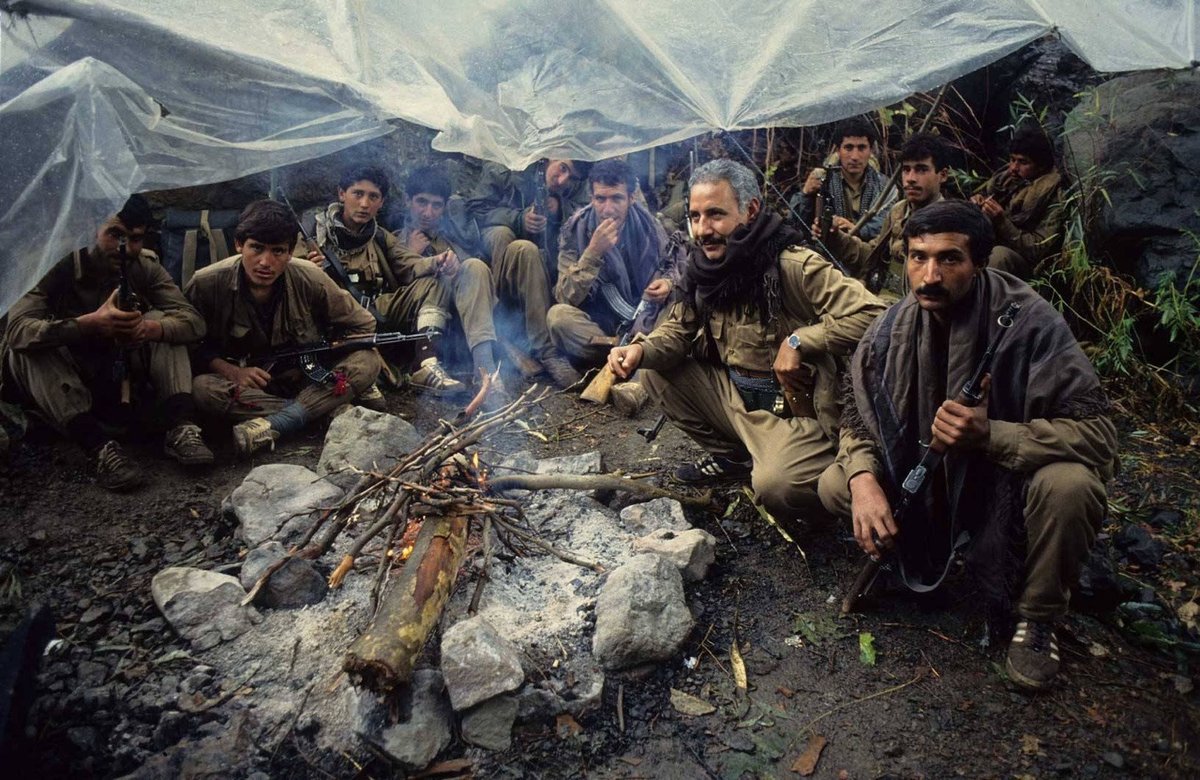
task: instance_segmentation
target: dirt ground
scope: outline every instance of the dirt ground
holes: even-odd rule
[[[719,507],[691,518],[718,538],[717,564],[707,580],[687,588],[697,627],[680,658],[668,665],[610,678],[601,706],[581,717],[520,728],[509,751],[491,755],[455,741],[441,756],[448,774],[505,777],[800,777],[815,758],[814,777],[1195,777],[1200,770],[1200,714],[1192,688],[1195,638],[1152,636],[1140,641],[1115,611],[1097,617],[1072,613],[1061,637],[1066,663],[1058,686],[1043,695],[1020,694],[1003,676],[1003,644],[982,648],[985,629],[972,585],[959,577],[934,599],[917,600],[884,586],[857,616],[837,620],[838,601],[862,561],[846,528],[823,522],[807,528],[798,549],[765,524],[737,488],[719,491]],[[7,635],[31,603],[52,608],[61,644],[45,659],[13,777],[111,777],[129,773],[183,740],[224,729],[231,714],[225,705],[180,709],[175,691],[214,691],[216,684],[161,619],[150,597],[149,578],[171,564],[235,569],[240,546],[218,507],[253,465],[270,462],[316,463],[324,430],[315,430],[250,463],[230,462],[201,473],[184,473],[158,456],[158,441],[139,442],[132,448],[154,478],[152,485],[126,497],[96,487],[84,455],[43,429],[34,429],[0,465],[0,636]],[[1125,471],[1113,488],[1114,524],[1142,520],[1163,507],[1181,512],[1187,526],[1153,530],[1170,545],[1160,572],[1122,568],[1122,589],[1151,588],[1167,610],[1195,596],[1200,577],[1195,555],[1200,449],[1184,438],[1121,419]],[[663,472],[699,451],[669,424],[652,448],[634,430],[656,416],[650,409],[633,422],[558,395],[527,420],[536,434],[509,435],[497,446],[546,456],[602,450],[607,467],[630,472]],[[389,777],[395,771],[351,746],[341,753],[316,751],[311,735],[300,726],[267,743],[246,747],[252,769],[273,777]],[[423,431],[450,407],[397,394],[389,402]],[[710,715],[686,715],[672,705],[672,689],[691,694],[713,706]],[[748,674],[748,693],[738,694],[730,648],[736,641]]]

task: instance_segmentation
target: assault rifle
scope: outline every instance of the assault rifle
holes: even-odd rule
[[[830,233],[834,215],[832,200],[829,196],[829,172],[840,169],[841,165],[833,164],[825,167],[825,176],[821,181],[821,186],[816,195],[814,205],[814,215],[818,225],[821,238],[826,238]]]
[[[432,339],[441,334],[433,329],[414,334],[391,332],[377,333],[369,336],[353,337],[335,341],[325,340],[313,343],[284,348],[256,358],[226,359],[241,366],[258,366],[271,373],[280,364],[294,363],[312,382],[323,383],[333,377],[333,372],[323,366],[320,361],[320,356],[336,354],[394,344]]]
[[[897,528],[901,528],[903,520],[909,508],[923,491],[928,477],[941,463],[945,453],[944,445],[935,439],[928,444],[920,461],[908,474],[901,485],[900,497],[893,508],[892,515]],[[982,399],[982,380],[989,372],[997,349],[1001,341],[1012,325],[1022,305],[1010,301],[996,321],[1000,328],[977,365],[974,372],[955,399],[957,403],[970,407],[978,406]],[[842,602],[840,612],[844,615],[854,611],[859,600],[868,593],[885,561],[881,556],[871,558],[865,563]],[[935,588],[945,576],[953,559],[952,554],[945,570],[934,585],[926,587],[930,590]]]
[[[376,308],[372,296],[363,292],[351,279],[349,273],[336,254],[327,248],[319,245],[314,236],[309,233],[299,216],[284,193],[280,191],[280,196],[283,202],[291,212],[299,228],[301,234],[309,251],[316,251],[322,253],[335,280],[344,289],[380,323],[385,322],[384,318]]]
[[[128,263],[127,240],[123,236],[118,242],[119,262],[119,281],[117,291],[117,308],[122,311],[131,312],[139,309],[139,302],[138,298],[131,288],[128,273]],[[120,402],[122,406],[128,406],[131,402],[131,382],[128,355],[130,350],[123,346],[118,346],[116,359],[113,364],[113,377],[120,387]]]
[[[649,332],[653,328],[654,316],[658,309],[658,305],[642,297],[633,314],[617,346],[627,346],[633,337],[641,333]],[[602,404],[607,403],[617,376],[608,366],[606,362],[580,395],[581,400]]]
[[[548,194],[546,182],[547,160],[542,160],[535,167],[535,182],[533,212],[546,218],[546,224],[542,231],[540,245],[545,255],[547,264],[549,264],[551,248],[550,243],[550,229],[549,214],[547,206]]]

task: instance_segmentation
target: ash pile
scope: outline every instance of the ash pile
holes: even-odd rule
[[[457,735],[472,750],[507,750],[521,727],[541,729],[561,717],[578,717],[600,702],[608,673],[662,663],[675,657],[694,627],[683,584],[704,578],[714,558],[715,538],[688,523],[681,500],[704,506],[709,497],[672,496],[659,487],[605,472],[599,452],[539,460],[523,452],[485,463],[480,442],[511,425],[535,399],[531,391],[503,410],[459,419],[424,438],[400,417],[353,407],[332,421],[316,471],[290,464],[259,465],[225,501],[224,510],[235,516],[246,552],[239,568],[231,563],[216,571],[172,566],[153,577],[153,598],[170,625],[191,644],[192,655],[214,672],[181,706],[228,711],[223,727],[196,735],[151,760],[136,775],[158,777],[205,758],[251,773],[263,752],[295,735],[312,740],[317,749],[386,760],[404,771],[418,771],[446,754]],[[617,511],[598,501],[619,489],[638,501]]]

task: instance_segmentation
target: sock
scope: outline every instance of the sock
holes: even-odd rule
[[[477,375],[481,369],[488,374],[492,374],[496,370],[496,366],[493,353],[493,346],[495,342],[490,340],[482,342],[471,349],[471,355]]]
[[[282,410],[266,417],[272,428],[282,436],[299,431],[308,422],[308,413],[300,402],[292,402]]]
[[[195,416],[195,410],[193,397],[190,393],[180,393],[170,396],[162,402],[162,412],[168,432],[181,425],[194,422]]]
[[[416,351],[414,359],[414,364],[419,367],[431,358],[436,359],[439,353],[441,337],[440,336],[432,336],[426,340],[419,342]],[[435,329],[427,329],[422,332],[431,332]]]
[[[101,428],[97,419],[91,412],[85,412],[75,416],[65,424],[65,428],[68,435],[90,453],[95,453],[110,439]]]

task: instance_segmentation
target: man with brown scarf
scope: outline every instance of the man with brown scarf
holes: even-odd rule
[[[940,583],[964,531],[972,537],[968,557],[995,617],[1015,609],[1019,621],[1008,650],[1006,668],[1013,681],[1032,690],[1049,684],[1060,666],[1053,625],[1066,614],[1070,593],[1105,511],[1105,481],[1115,472],[1115,428],[1105,416],[1108,405],[1097,376],[1061,316],[1031,288],[1010,274],[985,267],[994,241],[991,226],[978,207],[960,200],[931,204],[912,215],[905,228],[907,279],[911,292],[871,325],[851,361],[852,394],[845,401],[840,452],[819,482],[820,499],[831,512],[852,517],[856,541],[872,557],[894,548],[906,583],[915,590],[928,590]],[[1012,302],[1022,307],[997,349],[980,405],[971,407],[954,400],[1002,324],[996,316]],[[906,475],[921,459],[923,442],[931,434],[947,455],[926,479],[926,490],[909,504],[900,528],[891,514]]]
[[[885,307],[857,281],[844,276],[821,256],[800,246],[801,238],[776,215],[763,210],[758,182],[747,168],[728,160],[714,160],[696,169],[690,180],[689,218],[698,246],[693,248],[681,282],[682,296],[647,339],[609,352],[608,365],[622,379],[643,365],[643,384],[671,420],[710,454],[697,463],[679,467],[674,476],[685,483],[749,477],[757,500],[781,523],[791,524],[818,507],[815,482],[833,458],[837,408],[835,358],[849,353],[874,317]]]

